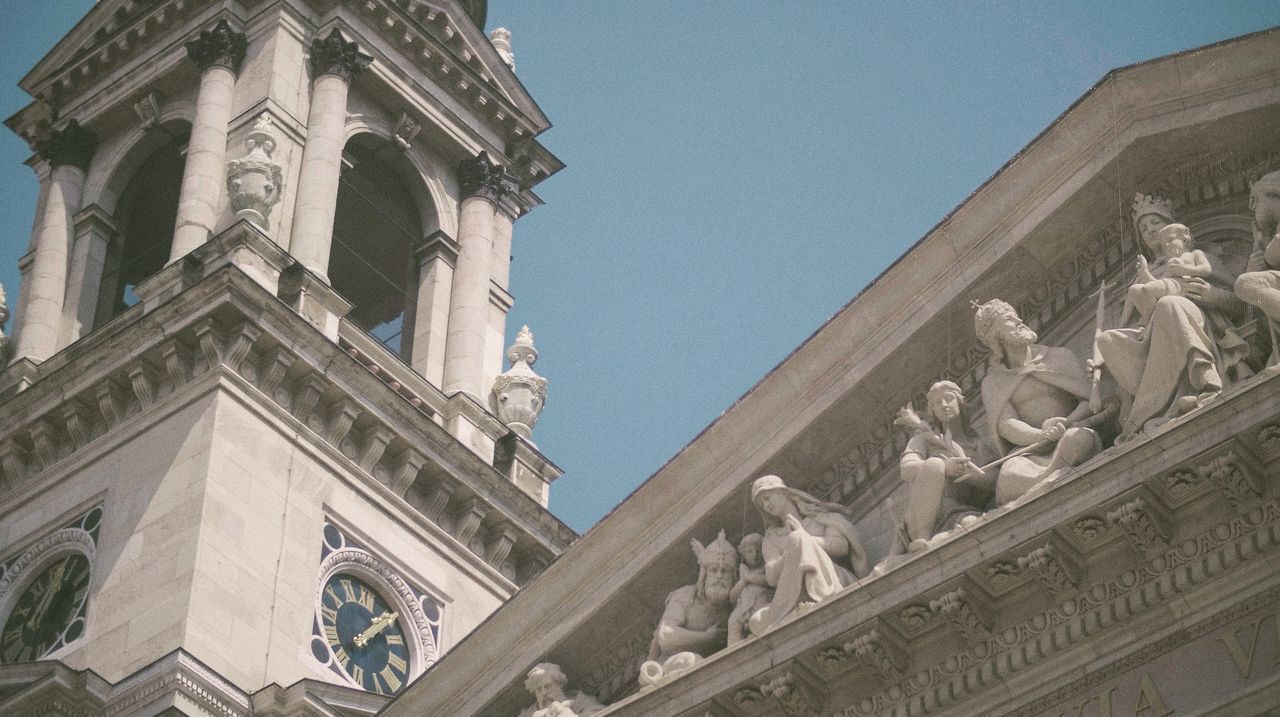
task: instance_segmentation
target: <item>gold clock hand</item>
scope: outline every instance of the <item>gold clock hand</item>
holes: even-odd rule
[[[357,635],[354,639],[354,643],[356,647],[362,648],[367,645],[370,640],[381,632],[398,618],[398,612],[386,612],[374,618],[368,628]]]
[[[27,629],[35,630],[41,621],[60,585],[66,565],[66,560],[57,564],[52,570],[46,591],[42,595],[40,600],[26,624]]]

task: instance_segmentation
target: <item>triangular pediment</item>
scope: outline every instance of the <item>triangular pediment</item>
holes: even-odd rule
[[[1066,347],[1087,358],[1095,327],[1094,292],[1104,280],[1127,286],[1138,250],[1128,211],[1136,191],[1169,195],[1186,224],[1203,228],[1206,247],[1225,235],[1236,252],[1249,231],[1248,178],[1280,168],[1280,148],[1273,130],[1280,118],[1275,76],[1280,30],[1271,30],[1112,71],[681,451],[392,705],[388,717],[445,706],[462,713],[515,712],[531,699],[521,683],[532,664],[558,663],[573,687],[610,702],[631,698],[629,713],[689,713],[712,700],[732,714],[759,714],[762,693],[736,689],[744,679],[766,684],[764,667],[787,663],[820,669],[822,656],[843,658],[854,637],[883,622],[910,643],[946,621],[928,600],[978,592],[966,575],[978,575],[1006,620],[1032,604],[1011,601],[998,571],[1028,552],[1018,541],[1041,540],[1050,529],[1075,535],[1072,520],[1108,501],[1132,500],[1131,486],[1166,475],[1187,463],[1154,441],[1109,453],[1051,489],[1053,498],[995,513],[907,562],[896,561],[838,597],[772,632],[717,653],[701,670],[636,697],[639,671],[670,592],[699,578],[689,539],[708,541],[727,528],[730,540],[761,527],[747,490],[754,478],[771,473],[786,477],[788,485],[849,508],[874,563],[892,555],[887,499],[903,482],[897,466],[908,436],[893,425],[895,412],[941,378],[953,379],[976,406],[990,354],[974,336],[972,300],[1008,299],[1049,345]],[[1217,420],[1205,411],[1161,434],[1170,445]],[[1276,385],[1254,381],[1232,395],[1261,402]],[[920,609],[937,620],[914,632],[907,629]],[[1275,413],[1262,407],[1249,417],[1251,431]],[[1067,502],[1095,480],[1100,495]],[[1081,532],[1112,519],[1081,517]],[[487,648],[497,640],[516,647],[496,656]],[[1090,547],[1082,558],[1105,564]],[[822,653],[828,639],[841,651]],[[944,568],[956,581],[942,586]]]

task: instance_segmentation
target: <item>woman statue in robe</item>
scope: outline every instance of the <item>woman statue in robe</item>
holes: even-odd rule
[[[836,504],[822,502],[805,492],[787,487],[778,476],[768,475],[757,479],[752,486],[752,499],[764,518],[765,528],[762,546],[766,581],[775,591],[771,602],[752,616],[749,624],[752,634],[758,635],[770,629],[802,605],[817,602],[833,595],[869,571],[867,557],[854,527],[844,514],[846,509]]]
[[[1243,304],[1232,292],[1235,278],[1212,254],[1208,255],[1211,271],[1207,276],[1168,276],[1181,290],[1159,298],[1150,312],[1135,325],[1103,331],[1097,339],[1098,352],[1105,367],[1132,400],[1116,444],[1133,439],[1140,430],[1152,428],[1206,404],[1220,394],[1226,380],[1243,378],[1248,369],[1242,362],[1249,348],[1234,330],[1234,322],[1243,316]],[[1174,222],[1170,200],[1139,194],[1134,202],[1132,219],[1136,233],[1153,257],[1149,272],[1158,277],[1166,277],[1166,258],[1157,245],[1157,232]]]

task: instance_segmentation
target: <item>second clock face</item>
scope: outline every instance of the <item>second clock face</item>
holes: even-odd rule
[[[407,680],[409,665],[409,653],[400,617],[379,594],[365,582],[350,574],[340,573],[330,578],[323,588],[320,607],[322,630],[337,663],[353,682],[368,691],[389,695],[398,692]]]
[[[54,649],[74,640],[83,633],[84,623],[77,616],[86,599],[89,585],[90,568],[88,559],[79,553],[54,560],[29,583],[17,600],[0,633],[0,662],[7,663],[39,660]]]

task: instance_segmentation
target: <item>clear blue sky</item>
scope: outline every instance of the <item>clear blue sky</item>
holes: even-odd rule
[[[551,381],[548,406],[533,436],[541,449],[567,472],[553,487],[551,509],[576,529],[585,530],[634,489],[1107,72],[1116,67],[1280,24],[1280,4],[1265,2],[1030,2],[900,3],[716,1],[490,0],[489,26],[511,29],[519,75],[556,126],[541,138],[569,167],[536,190],[548,203],[516,224],[511,286],[517,302],[508,325],[509,337],[527,322],[543,357],[535,368]],[[14,84],[93,4],[88,0],[0,0],[0,109],[6,117],[29,101]],[[16,262],[26,244],[37,190],[24,143],[6,131],[0,141],[1,210],[0,279],[16,298]]]

